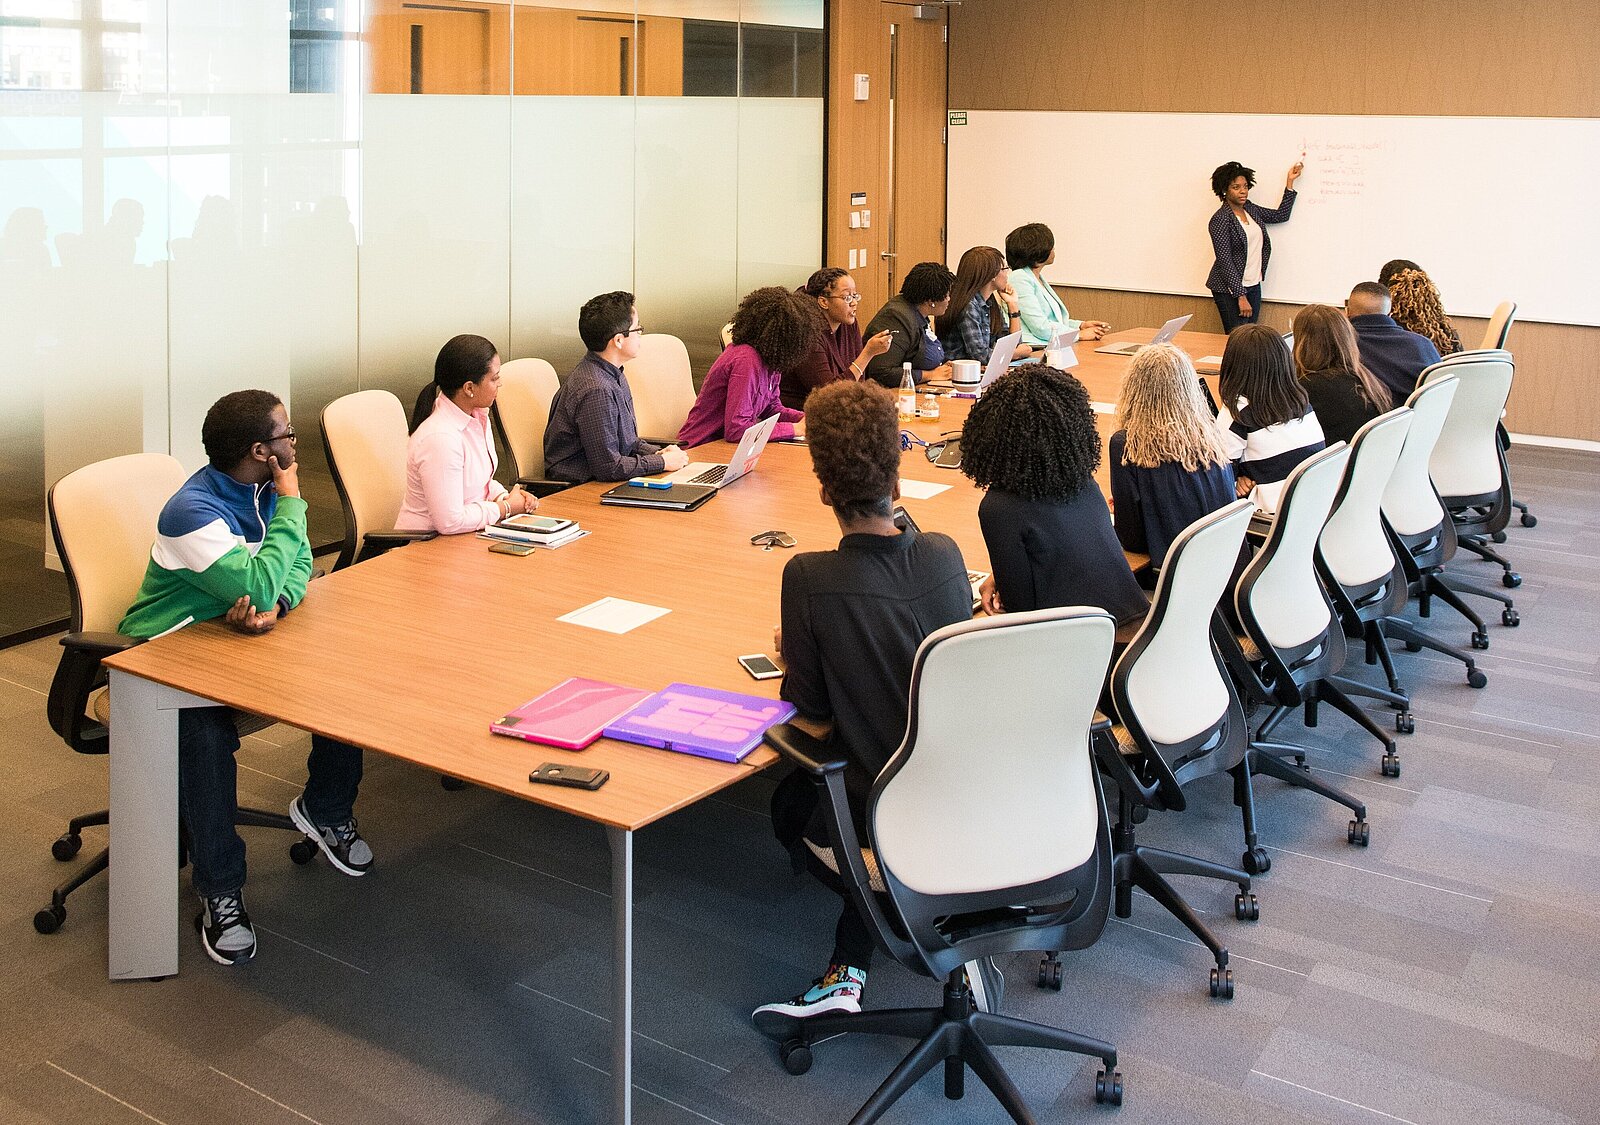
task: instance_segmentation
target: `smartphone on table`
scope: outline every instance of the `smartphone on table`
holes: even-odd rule
[[[770,657],[760,653],[743,655],[737,658],[741,666],[756,680],[763,680],[782,677],[782,671]]]

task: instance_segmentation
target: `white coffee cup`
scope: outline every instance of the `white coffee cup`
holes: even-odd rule
[[[981,381],[982,373],[982,366],[978,361],[966,359],[952,361],[952,382],[959,385],[963,384],[972,385]]]

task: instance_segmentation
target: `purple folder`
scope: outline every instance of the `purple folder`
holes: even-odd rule
[[[795,715],[794,705],[773,699],[679,683],[674,683],[656,693],[605,728],[604,736],[726,762],[739,762],[759,744],[766,729]]]

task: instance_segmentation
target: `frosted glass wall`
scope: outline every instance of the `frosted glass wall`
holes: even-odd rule
[[[48,485],[84,463],[132,451],[169,451],[191,468],[202,463],[199,422],[216,397],[241,387],[266,387],[285,399],[297,432],[315,542],[332,542],[343,526],[324,466],[317,415],[328,400],[367,386],[394,390],[409,409],[442,341],[462,331],[488,335],[506,357],[543,356],[563,371],[581,355],[576,310],[589,295],[618,288],[636,291],[646,328],[682,336],[701,375],[742,292],[763,284],[797,285],[821,262],[823,0],[639,0],[635,3],[351,0],[0,0],[0,638],[65,615],[66,599],[43,518]]]

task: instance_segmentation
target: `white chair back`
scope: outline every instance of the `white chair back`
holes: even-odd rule
[[[1419,386],[1446,375],[1457,377],[1459,385],[1430,460],[1430,473],[1441,498],[1479,496],[1497,492],[1503,484],[1497,430],[1512,385],[1514,365],[1508,353],[1493,352],[1430,366],[1421,373]]]
[[[1211,647],[1211,624],[1216,607],[1229,588],[1254,506],[1249,500],[1239,500],[1191,524],[1172,543],[1162,569],[1152,609],[1124,656],[1127,700],[1141,728],[1156,742],[1176,745],[1215,726],[1229,707],[1230,692]]]
[[[544,473],[543,440],[549,417],[551,403],[560,385],[554,366],[541,358],[523,358],[504,363],[500,370],[501,384],[496,400],[496,404],[507,445],[514,459],[518,478],[540,478]]]
[[[1488,322],[1481,347],[1485,349],[1501,349],[1505,348],[1511,326],[1514,321],[1517,308],[1516,302],[1506,300],[1497,306]]]
[[[961,894],[1029,885],[1080,867],[1095,851],[1100,809],[1089,748],[1089,732],[1113,644],[1115,622],[1099,608],[1074,607],[1011,614],[948,626],[928,636],[917,652],[910,694],[910,721],[905,741],[887,767],[872,809],[873,842],[879,864],[910,890],[927,895]]]
[[[1272,552],[1250,586],[1250,611],[1271,646],[1284,651],[1306,643],[1327,632],[1333,616],[1315,568],[1315,546],[1334,502],[1349,454],[1349,447],[1341,441],[1303,461],[1287,478],[1266,549]]]
[[[1456,378],[1436,378],[1413,391],[1406,404],[1411,411],[1411,424],[1401,452],[1382,496],[1381,514],[1395,532],[1404,536],[1422,535],[1440,527],[1447,516],[1436,494],[1429,471],[1429,463],[1458,386]]]
[[[56,544],[72,594],[72,631],[114,632],[135,599],[149,563],[162,508],[189,476],[177,459],[165,454],[142,453],[115,457],[88,465],[61,478],[50,490],[48,504]]]
[[[640,337],[640,353],[625,365],[625,373],[633,395],[639,435],[646,438],[675,439],[696,398],[688,351],[680,338],[666,334],[645,334]]]
[[[321,423],[330,466],[345,509],[347,538],[345,563],[355,556],[367,532],[393,528],[404,500],[408,430],[404,409],[396,395],[384,390],[372,389],[345,395],[329,403],[322,411]]]
[[[1321,533],[1319,544],[1323,560],[1335,581],[1347,589],[1356,589],[1381,580],[1392,573],[1396,559],[1382,520],[1382,501],[1411,427],[1411,411],[1404,405],[1367,422],[1353,438],[1344,481],[1339,498]]]

